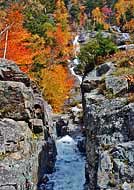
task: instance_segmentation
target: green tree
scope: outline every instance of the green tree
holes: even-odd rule
[[[97,61],[98,52],[99,48],[99,44],[98,44],[97,40],[91,40],[93,41],[89,41],[86,45],[85,43],[80,49],[80,52],[78,56],[80,63],[81,64],[77,67],[80,68],[80,69],[83,74],[85,67],[88,67],[88,71],[92,70],[94,67]]]
[[[76,22],[79,22],[80,10],[79,6],[74,4],[74,6],[73,4],[69,12],[71,16],[71,19]]]
[[[112,54],[116,52],[117,51],[117,47],[116,46],[112,41],[111,39],[107,38],[103,38],[101,34],[98,34],[96,38],[96,39],[90,41],[86,44],[85,44],[81,47],[80,52],[78,56],[80,63],[79,67],[83,73],[86,66],[86,70],[90,71],[99,63],[99,59],[100,57],[104,57],[110,54]]]
[[[102,37],[103,36],[99,33],[97,36],[97,42],[99,45],[99,47],[97,51],[98,51],[98,56],[102,56],[103,57],[108,55],[111,54],[115,53],[117,51],[117,47],[112,41],[110,38],[106,38]]]

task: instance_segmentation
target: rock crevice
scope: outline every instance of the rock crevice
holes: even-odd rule
[[[53,128],[52,117],[52,110],[50,106],[44,100],[42,96],[35,83],[31,82],[28,76],[19,70],[15,63],[4,59],[0,59],[0,189],[3,190],[25,190],[29,189],[36,190],[36,185],[38,181],[42,178],[45,173],[49,173],[53,171],[56,155],[56,150],[55,143],[52,137],[53,132]]]

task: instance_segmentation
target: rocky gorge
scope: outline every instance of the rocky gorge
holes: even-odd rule
[[[67,104],[63,114],[59,114],[55,116],[52,112],[51,106],[44,100],[40,91],[35,83],[31,81],[27,75],[20,71],[14,62],[4,59],[0,59],[0,190],[37,190],[37,185],[46,173],[50,180],[47,190],[84,190],[134,190],[134,184],[134,104],[128,95],[133,92],[132,86],[124,76],[114,76],[118,65],[114,62],[110,61],[95,67],[92,71],[86,71],[83,78],[74,71],[78,63],[77,57],[74,62],[70,66],[70,73],[76,77],[75,85],[71,92],[71,97]],[[62,134],[55,138],[57,120],[62,117],[67,124],[69,131],[63,130],[59,132]],[[86,150],[86,162],[85,159],[85,148]],[[83,105],[83,111],[82,109],[81,100]],[[81,93],[80,90],[80,82],[81,84]]]
[[[44,100],[42,96],[35,83],[30,80],[27,75],[20,71],[14,62],[4,59],[0,59],[0,190],[20,190],[37,189],[37,183],[42,177],[46,173],[52,173],[53,171],[57,153],[54,139],[52,136],[53,132],[52,113],[51,106],[47,104]]]
[[[18,69],[17,65],[13,62],[5,59],[0,59],[0,137],[0,190],[35,190],[43,188],[50,190],[68,189],[73,188],[73,190],[83,189],[85,181],[85,157],[83,151],[85,155],[85,137],[81,135],[80,127],[81,123],[80,122],[82,114],[81,97],[79,90],[80,89],[78,80],[76,77],[76,85],[74,89],[72,89],[71,98],[67,104],[67,108],[69,104],[73,105],[65,110],[63,114],[54,114],[50,105],[44,100],[40,91],[35,83],[29,79],[29,77]],[[61,129],[60,134],[57,133],[58,137],[56,137],[56,127],[58,124]],[[45,185],[43,180],[47,176],[49,180]],[[57,123],[62,120],[63,123],[63,128],[61,128],[61,123]],[[76,99],[79,104],[74,106]],[[64,124],[68,127],[66,128]]]
[[[132,90],[128,81],[125,77],[121,76],[114,76],[114,72],[117,70],[115,62],[107,62],[99,66],[98,66],[84,76],[81,87],[82,89],[82,93],[84,117],[84,124],[86,128],[86,153],[87,155],[86,176],[89,190],[134,190],[134,105],[133,101],[130,101],[128,93],[131,92],[132,94]]]

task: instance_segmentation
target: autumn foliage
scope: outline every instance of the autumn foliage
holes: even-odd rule
[[[49,69],[44,69],[41,74],[42,80],[41,85],[43,89],[43,92],[44,96],[47,100],[52,106],[55,112],[57,112],[61,111],[63,106],[63,102],[68,98],[69,94],[70,88],[72,88],[73,84],[73,79],[68,73],[66,68],[61,65],[55,65]]]
[[[10,3],[0,10],[0,30],[5,32],[1,35],[0,42],[0,57],[8,59],[15,61],[22,71],[27,72],[32,79],[36,81],[43,90],[43,94],[44,96],[52,106],[56,112],[60,111],[66,99],[73,84],[73,80],[69,74],[67,67],[68,60],[69,60],[72,54],[73,49],[71,43],[70,43],[72,39],[70,31],[70,27],[68,21],[68,12],[63,0],[58,0],[54,2],[40,2],[34,3],[36,2],[31,0],[22,4],[20,3]],[[45,8],[47,3],[53,4],[53,8],[49,7],[51,14],[47,14],[47,9]]]
[[[43,95],[51,104],[56,112],[61,110],[73,84],[73,80],[70,76],[67,67],[68,60],[72,60],[73,52],[72,42],[76,31],[83,29],[99,30],[104,29],[109,30],[111,25],[118,25],[122,31],[134,32],[134,0],[119,0],[115,1],[85,0],[84,1],[80,0],[47,0],[43,1],[39,0],[15,1],[9,1],[3,0],[2,3],[3,6],[0,10],[0,31],[3,31],[7,26],[8,28],[0,37],[0,57],[2,57],[15,61],[23,71],[28,73],[41,87],[43,90]],[[105,40],[100,40],[101,48],[97,52],[100,57],[104,52],[104,56],[109,55],[109,49],[115,47],[104,39]],[[91,43],[91,48],[87,48],[91,51],[93,47]],[[84,55],[83,57],[85,62],[86,55]],[[87,49],[84,53],[87,55]],[[114,57],[119,56],[117,53]],[[20,2],[18,3],[12,3],[14,2]],[[97,47],[95,49],[96,52]]]
[[[94,23],[94,27],[97,25],[95,24],[99,24],[103,26],[105,30],[109,29],[110,25],[106,22],[106,20],[110,15],[111,12],[110,11],[108,8],[104,7],[101,9],[98,7],[96,7],[96,8],[92,10],[92,18]]]
[[[122,29],[126,30],[130,32],[133,32],[134,30],[134,24],[133,26],[134,22],[134,0],[118,0],[116,4],[115,5],[116,20],[118,25],[122,27]]]
[[[8,32],[7,41],[7,48],[5,58],[15,61],[25,73],[26,72],[30,69],[30,66],[32,62],[32,51],[28,48],[28,44],[26,41],[26,39],[30,37],[30,35],[23,26],[23,21],[24,19],[20,9],[19,8],[17,4],[14,4],[16,5],[12,5],[7,11],[6,9],[5,24],[4,22],[3,28],[7,26],[10,26],[8,31],[3,34],[0,45],[0,57],[3,57],[3,55],[5,48],[6,39],[7,32]]]

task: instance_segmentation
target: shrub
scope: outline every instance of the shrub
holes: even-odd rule
[[[98,34],[96,38],[96,39],[92,40],[94,39],[91,40],[87,43],[81,46],[80,52],[78,56],[81,66],[81,68],[86,68],[84,67],[88,66],[88,72],[92,70],[96,64],[99,64],[99,61],[102,60],[101,57],[104,57],[110,54],[112,54],[116,52],[117,50],[117,46],[113,43],[111,39],[107,38],[103,38],[101,34]]]

